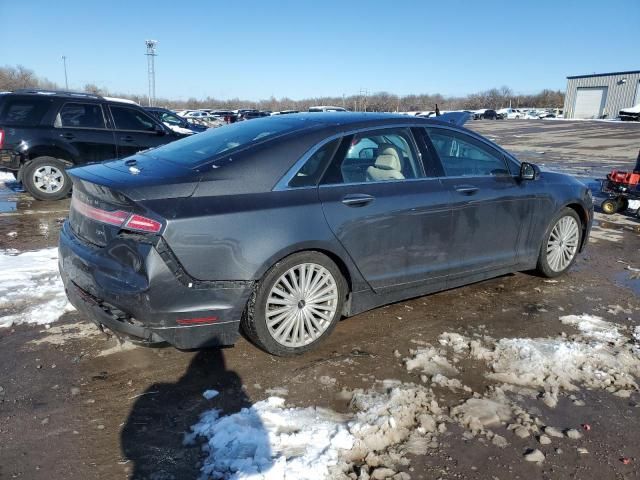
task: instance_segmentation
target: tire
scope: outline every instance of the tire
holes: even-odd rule
[[[42,156],[44,157],[37,157],[24,167],[22,178],[22,182],[25,189],[37,200],[59,200],[67,197],[71,189],[72,185],[70,178],[66,172],[66,166],[64,162],[56,158]]]
[[[550,224],[543,238],[542,244],[540,248],[537,266],[537,271],[542,275],[549,278],[556,277],[566,272],[575,261],[579,249],[581,244],[583,232],[581,220],[576,212],[570,208],[564,208],[554,219]]]
[[[623,197],[619,197],[618,199],[617,206],[617,212],[624,212],[628,209],[629,205],[629,201],[627,198]]]
[[[345,298],[347,293],[347,284],[340,270],[334,262],[326,256],[318,252],[308,251],[293,254],[278,262],[268,271],[257,285],[249,300],[241,322],[241,327],[249,339],[259,347],[271,354],[279,356],[290,356],[302,354],[314,348],[324,339],[328,337],[341,317]],[[329,300],[314,304],[315,308],[308,303],[313,297],[301,298],[299,293],[287,286],[293,287],[295,280],[300,282],[303,268],[307,279],[311,273],[311,287],[306,291],[313,291],[322,298],[336,297]],[[278,293],[291,293],[291,303],[287,304],[288,298]],[[269,315],[271,326],[266,322]],[[314,281],[322,282],[314,285]],[[322,316],[316,315],[318,311]]]
[[[605,199],[601,204],[601,206],[602,212],[608,215],[616,213],[618,209],[618,202],[613,199]]]

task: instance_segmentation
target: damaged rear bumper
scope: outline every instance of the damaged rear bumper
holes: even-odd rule
[[[232,345],[238,338],[240,320],[253,286],[253,282],[191,282],[184,278],[185,273],[177,270],[154,245],[124,238],[104,249],[89,245],[77,238],[66,222],[60,234],[59,253],[59,266],[64,285],[70,301],[77,309],[95,323],[140,342],[151,344],[166,342],[180,349],[190,349],[217,346]]]

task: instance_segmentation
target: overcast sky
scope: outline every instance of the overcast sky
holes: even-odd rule
[[[506,84],[518,93],[533,93],[544,88],[565,89],[567,75],[640,69],[640,1],[546,1],[399,1],[300,0],[296,1],[134,1],[0,0],[0,64],[25,66],[64,86],[62,55],[67,55],[70,87],[79,88],[90,82],[117,92],[145,94],[147,87],[144,39],[158,39],[156,64],[157,96],[174,98],[205,97],[257,99],[286,96],[297,98],[357,93],[361,89],[401,94],[434,93],[461,95]]]

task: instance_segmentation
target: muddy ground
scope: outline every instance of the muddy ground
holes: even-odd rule
[[[205,410],[216,407],[230,414],[270,395],[269,389],[285,387],[290,405],[327,407],[347,413],[350,405],[339,393],[344,388],[367,388],[384,378],[420,383],[419,374],[407,371],[402,361],[418,340],[436,344],[438,335],[446,331],[473,334],[482,326],[494,338],[556,335],[569,329],[558,324],[558,316],[563,313],[606,315],[608,305],[620,305],[630,312],[609,319],[632,326],[640,323],[640,278],[626,266],[640,267],[640,223],[630,214],[607,217],[597,214],[594,239],[569,273],[554,284],[528,273],[519,273],[374,310],[340,322],[331,337],[316,350],[301,357],[285,359],[267,355],[242,338],[234,348],[188,352],[167,348],[120,347],[117,340],[100,333],[75,312],[68,313],[50,327],[23,325],[0,330],[0,478],[47,479],[87,479],[148,478],[158,480],[196,478],[203,456],[199,448],[182,446],[183,435]],[[510,478],[599,479],[640,477],[640,394],[623,399],[605,392],[584,389],[573,393],[586,404],[578,408],[564,396],[553,410],[538,400],[530,400],[530,408],[561,428],[577,428],[586,423],[592,427],[581,440],[557,439],[549,446],[539,446],[534,438],[519,439],[502,428],[495,431],[509,439],[510,446],[503,449],[476,437],[466,440],[454,426],[441,436],[439,445],[424,455],[414,456],[406,470],[412,478],[505,479]],[[521,121],[477,121],[468,125],[498,142],[521,158],[575,174],[590,182],[612,168],[633,166],[640,144],[640,126],[599,122]],[[0,185],[0,249],[33,250],[56,244],[59,226],[66,213],[69,201],[50,204],[30,200],[16,184]],[[462,366],[461,381],[479,393],[489,385],[480,366],[471,362]],[[463,399],[460,392],[434,387],[443,405],[454,405]],[[541,464],[525,462],[522,454],[530,448],[541,448],[548,458]],[[210,387],[220,391],[220,396],[206,401],[201,393]]]

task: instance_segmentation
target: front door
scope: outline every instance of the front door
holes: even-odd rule
[[[327,222],[371,287],[378,292],[401,287],[405,288],[428,283],[440,283],[443,287],[448,271],[451,218],[449,195],[438,178],[427,176],[410,129],[409,128],[373,130],[344,138],[320,184],[319,195]]]
[[[140,151],[159,146],[169,142],[172,135],[154,119],[139,109],[124,106],[114,105],[110,105],[109,107],[114,123],[118,158],[122,158],[133,155]]]
[[[468,134],[448,128],[428,127],[427,131],[444,169],[443,184],[450,193],[453,218],[451,268],[452,277],[460,275],[503,268],[516,264],[521,236],[526,234],[529,227],[531,202],[529,197],[524,194],[501,152]]]

